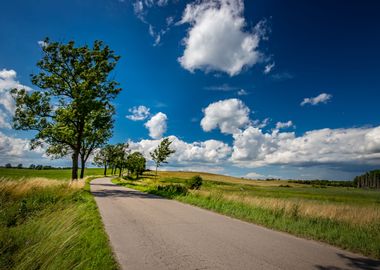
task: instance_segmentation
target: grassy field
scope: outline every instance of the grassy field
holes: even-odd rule
[[[32,170],[2,169],[0,184],[0,269],[119,269],[114,259],[93,197],[90,193],[88,181],[92,177],[87,177],[87,182],[81,181],[71,183],[67,181],[70,177],[70,170],[46,170],[36,171]],[[98,174],[100,170],[87,170],[87,175]]]
[[[62,180],[69,180],[71,177],[71,169],[57,169],[39,170],[27,169],[5,168],[0,168],[0,178],[13,179],[13,180],[26,178],[41,177],[49,179]],[[85,171],[85,176],[99,175],[103,175],[103,169],[99,168],[87,168]]]
[[[284,181],[256,181],[204,173],[180,172],[160,172],[157,180],[152,174],[146,174],[140,181],[116,179],[114,182],[147,192],[157,194],[208,209],[237,218],[304,237],[326,242],[352,251],[361,253],[374,258],[380,258],[380,191],[341,187],[318,187],[310,185],[291,183]],[[195,175],[200,175],[204,180],[201,189],[184,194],[181,189],[166,189],[162,186],[186,186],[189,178]]]

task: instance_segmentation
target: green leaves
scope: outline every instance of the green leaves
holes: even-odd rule
[[[16,102],[16,110],[14,118],[14,128],[25,130],[36,130],[37,134],[32,141],[32,147],[43,143],[48,145],[47,153],[55,157],[61,157],[73,153],[73,168],[77,166],[78,161],[74,159],[80,155],[83,167],[91,152],[106,142],[112,136],[113,121],[112,117],[115,111],[111,102],[121,90],[115,80],[109,80],[109,74],[114,68],[120,57],[101,41],[95,41],[92,47],[85,45],[77,48],[73,40],[66,44],[50,41],[47,37],[42,48],[44,57],[36,64],[40,68],[40,72],[31,76],[32,83],[41,90],[29,93],[24,89],[13,89],[11,92]]]
[[[167,159],[171,154],[175,153],[175,150],[171,149],[170,150],[171,141],[169,141],[169,138],[164,138],[153,152],[150,153],[150,155],[152,159],[156,164],[156,167],[158,167],[163,163],[167,163]]]
[[[131,172],[136,174],[136,178],[138,178],[145,170],[146,160],[143,155],[139,152],[135,152],[129,155],[128,156],[126,162],[126,168]]]

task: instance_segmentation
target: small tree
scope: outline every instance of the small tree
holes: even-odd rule
[[[167,159],[171,154],[175,153],[175,150],[171,149],[170,150],[171,141],[169,141],[169,138],[164,138],[153,152],[150,153],[150,155],[152,159],[155,163],[156,167],[156,179],[157,177],[157,171],[159,166],[164,163],[167,163]]]
[[[29,167],[29,169],[35,169],[36,166],[33,164],[32,163]]]
[[[123,169],[126,167],[127,157],[129,153],[128,149],[129,145],[127,144],[119,143],[115,145],[113,149],[112,159],[112,163],[115,169],[115,173],[117,168],[118,170],[119,168],[119,178],[120,176],[121,178]]]
[[[22,169],[23,167],[23,163],[22,165],[21,163],[17,165],[17,167],[18,169]]]
[[[126,167],[130,172],[135,174],[136,175],[136,179],[138,179],[141,174],[145,171],[146,160],[143,155],[139,152],[134,152],[127,157],[126,166]]]
[[[99,150],[96,154],[94,158],[94,164],[96,164],[98,166],[104,166],[104,176],[107,176],[107,166],[109,166],[112,160],[113,148],[113,146],[111,145],[106,145],[106,146]]]
[[[5,168],[12,168],[12,165],[10,163],[6,163],[8,164],[5,164]]]
[[[37,170],[42,170],[43,168],[43,166],[42,165],[38,165],[34,168]]]

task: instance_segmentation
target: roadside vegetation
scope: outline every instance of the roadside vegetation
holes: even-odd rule
[[[233,217],[296,235],[329,243],[354,252],[358,252],[374,258],[380,258],[380,192],[375,190],[367,190],[345,187],[320,186],[311,184],[299,183],[288,181],[270,181],[248,180],[226,176],[204,173],[180,172],[158,172],[158,177],[152,172],[146,172],[139,180],[123,179],[113,179],[114,183],[161,196],[174,199],[210,210]]]
[[[71,170],[45,170],[41,171],[16,169],[1,169],[0,192],[0,269],[119,269],[115,261],[93,197],[89,191],[89,181],[95,176],[88,176],[85,180],[70,182]],[[87,175],[102,173],[99,169],[86,171]]]

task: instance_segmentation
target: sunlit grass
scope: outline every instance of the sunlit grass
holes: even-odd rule
[[[53,169],[43,170],[27,169],[5,168],[0,168],[0,178],[13,179],[19,179],[42,178],[58,180],[71,180],[71,169]],[[87,168],[85,171],[85,176],[99,175],[99,176],[103,175],[103,169],[99,168]]]
[[[94,200],[89,191],[89,185],[83,180],[72,183],[68,181],[40,178],[16,180],[3,178],[0,182],[0,269],[119,269],[114,259]]]

